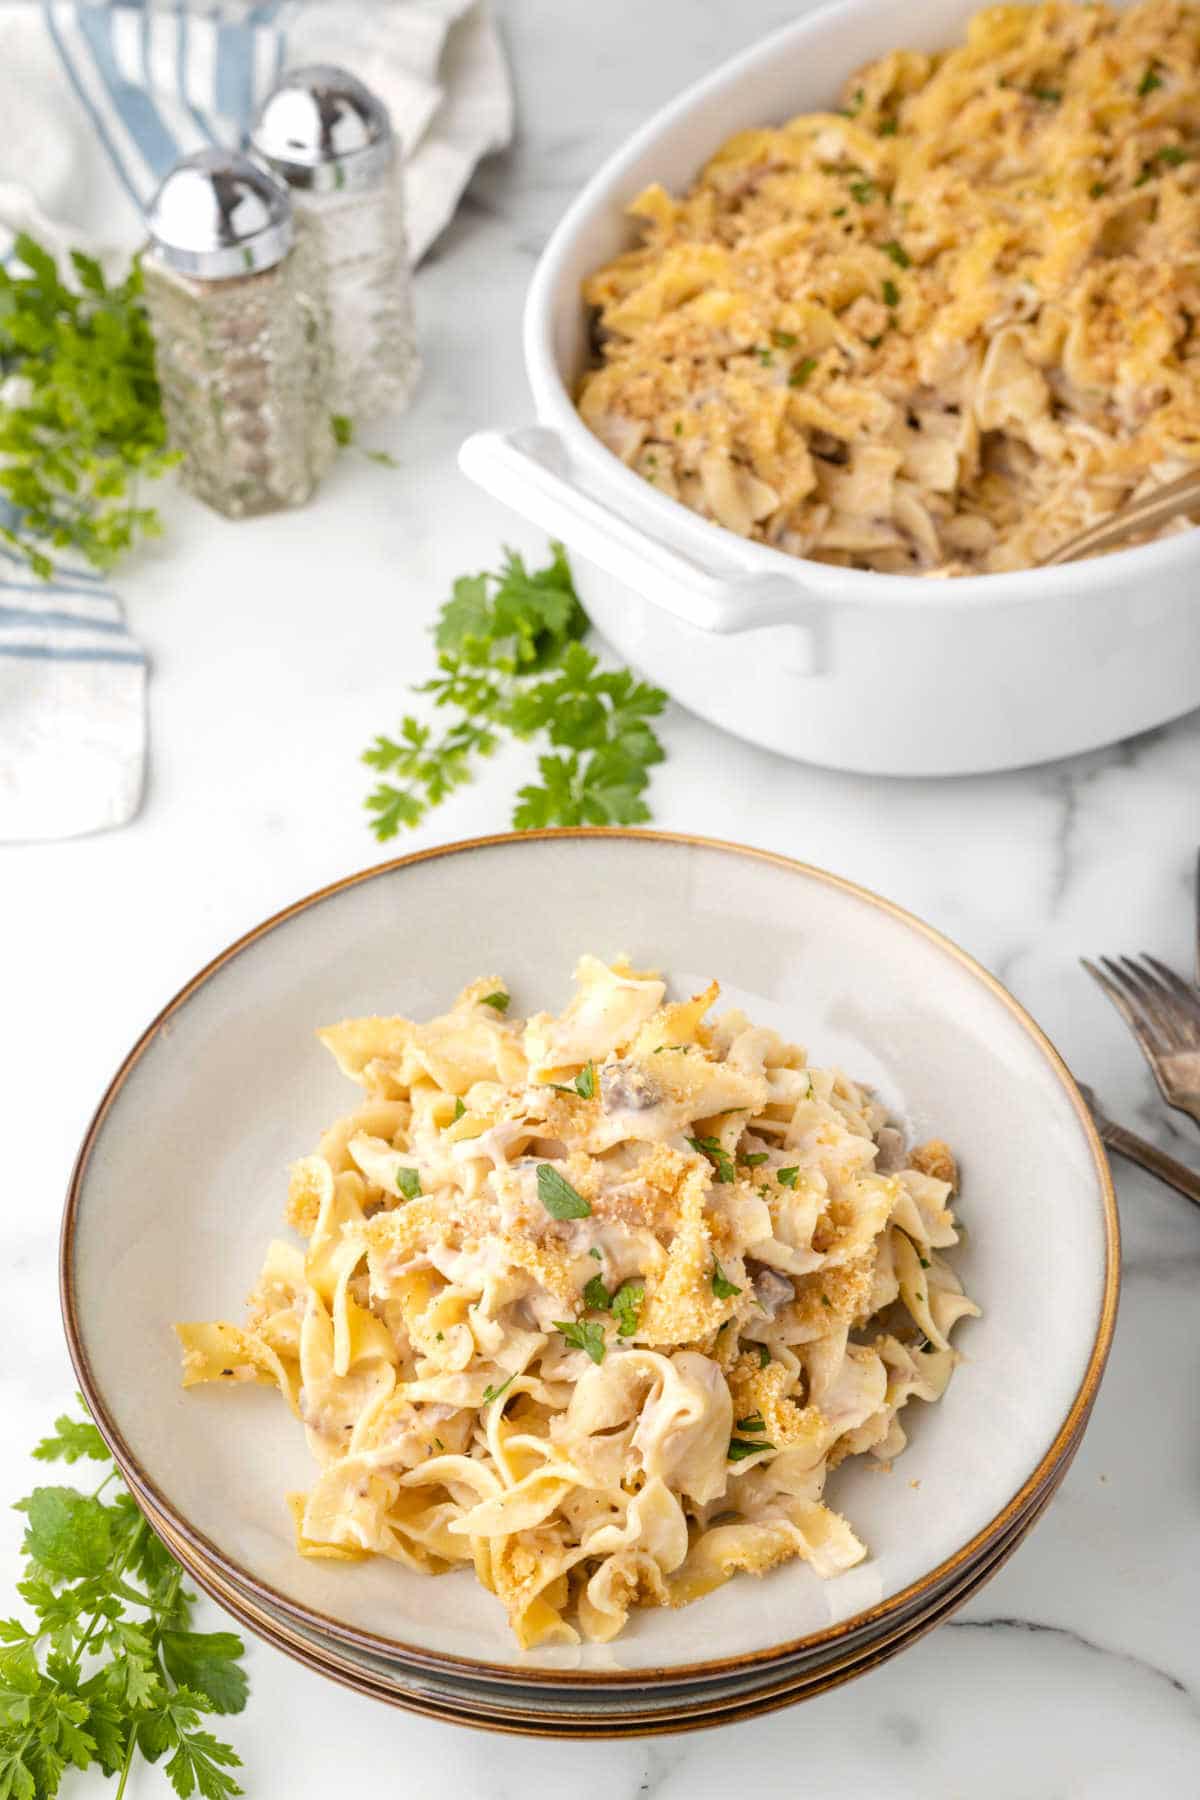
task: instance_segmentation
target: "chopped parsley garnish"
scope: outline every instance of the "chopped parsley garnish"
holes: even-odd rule
[[[868,204],[875,198],[875,185],[870,179],[862,179],[851,183],[850,192],[853,199],[860,204]]]
[[[821,1302],[826,1308],[832,1310],[832,1303],[826,1294],[822,1292],[820,1296]]]
[[[455,1102],[455,1109],[452,1118],[452,1123],[455,1123],[463,1117],[467,1111],[461,1096],[457,1096]]]
[[[898,306],[900,298],[899,289],[894,281],[889,278],[882,283],[882,294],[885,304],[892,308]]]
[[[905,269],[911,267],[911,258],[903,246],[898,240],[892,239],[884,243],[882,248],[898,267]]]
[[[676,420],[673,428],[675,436],[682,436],[684,428],[682,420]]]
[[[1058,105],[1062,99],[1062,93],[1059,89],[1040,87],[1034,87],[1029,90],[1030,96],[1034,100],[1047,105]]]
[[[1107,184],[1102,181],[1096,181],[1092,185],[1089,191],[1092,198],[1098,198],[1104,195],[1107,191]]]
[[[848,210],[844,205],[832,210],[831,216],[835,218],[841,218],[845,216]]]
[[[611,1309],[617,1324],[618,1337],[625,1338],[633,1336],[636,1331],[645,1294],[644,1281],[629,1278],[613,1296]]]
[[[756,347],[754,353],[763,366],[771,366],[773,363],[773,357],[770,348],[766,347]]]
[[[860,87],[855,91],[851,104],[844,110],[845,116],[853,118],[863,107],[865,96],[864,89]]]
[[[918,1259],[922,1268],[925,1269],[929,1269],[931,1265],[930,1261],[924,1257],[919,1255]]]
[[[798,1166],[791,1166],[775,1171],[776,1180],[781,1186],[791,1189],[795,1188],[800,1171]]]
[[[811,356],[805,358],[798,364],[789,377],[788,386],[792,388],[798,388],[805,385],[817,366],[817,359]]]
[[[736,1177],[733,1161],[716,1137],[697,1138],[688,1136],[686,1141],[697,1153],[704,1154],[713,1162],[715,1170],[715,1179],[718,1184],[726,1184],[734,1182]]]
[[[1151,160],[1171,166],[1178,166],[1189,160],[1189,152],[1180,146],[1174,145],[1168,145],[1160,148]]]
[[[766,1345],[760,1345],[758,1351],[760,1369],[765,1369],[770,1363],[772,1359],[769,1350]]]
[[[510,1002],[510,997],[508,993],[502,990],[498,990],[482,998],[481,1003],[490,1007],[502,1014],[507,1012]]]
[[[554,1321],[555,1328],[572,1347],[581,1350],[597,1365],[603,1362],[605,1355],[605,1344],[603,1328],[594,1322],[584,1321]]]
[[[745,1166],[751,1168],[759,1166],[769,1161],[769,1152],[744,1153],[737,1160]]]
[[[761,1451],[775,1451],[775,1445],[765,1442],[733,1438],[730,1442],[727,1453],[728,1461],[740,1461]]]
[[[557,1091],[575,1094],[579,1097],[588,1100],[592,1099],[595,1094],[596,1079],[594,1062],[589,1060],[584,1069],[568,1084],[553,1083],[548,1084]]]
[[[881,137],[888,137],[896,135],[898,131],[898,120],[893,117],[883,121],[878,128],[878,135]]]
[[[603,1253],[598,1247],[594,1246],[589,1249],[588,1254],[598,1262],[603,1260]]]
[[[729,1299],[741,1295],[742,1288],[727,1279],[718,1260],[714,1257],[713,1269],[711,1281],[712,1291],[717,1298],[724,1299]]]
[[[405,1165],[399,1165],[396,1174],[396,1184],[399,1191],[406,1199],[411,1200],[421,1196],[422,1192],[421,1181],[419,1170]]]
[[[883,334],[881,333],[865,339],[867,346],[873,349],[877,348],[882,341]]]
[[[735,1430],[739,1432],[764,1432],[767,1427],[760,1411],[735,1421]]]
[[[597,1275],[589,1279],[583,1291],[583,1298],[586,1307],[596,1310],[607,1311],[611,1306],[612,1298],[601,1276]]]
[[[773,330],[771,334],[772,343],[778,348],[787,349],[794,348],[798,340],[795,334],[780,330]]]
[[[554,1218],[560,1221],[590,1216],[592,1210],[590,1205],[552,1164],[542,1163],[537,1166],[537,1184],[538,1196],[546,1211]]]
[[[518,1371],[514,1371],[500,1386],[494,1387],[490,1384],[485,1387],[482,1398],[483,1404],[488,1404],[503,1396],[516,1378]]]
[[[1147,67],[1136,90],[1139,97],[1145,97],[1163,86],[1162,80],[1157,71],[1156,65],[1152,64]]]

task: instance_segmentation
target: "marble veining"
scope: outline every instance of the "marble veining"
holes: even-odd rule
[[[499,0],[521,100],[518,145],[484,170],[416,285],[427,375],[410,415],[372,437],[400,467],[345,456],[310,509],[234,526],[214,519],[184,494],[169,500],[166,538],[119,577],[133,627],[151,652],[151,778],[143,814],[124,832],[0,853],[0,986],[5,1012],[5,1203],[0,1213],[9,1355],[0,1362],[0,1502],[23,1494],[42,1474],[26,1454],[72,1390],[56,1309],[56,1241],[60,1202],[78,1140],[113,1068],[164,1000],[230,939],[299,895],[383,856],[363,826],[361,748],[405,710],[405,686],[429,671],[428,622],[455,575],[491,564],[502,541],[537,551],[541,540],[458,476],[454,451],[467,430],[531,416],[520,358],[520,311],[531,264],[570,197],[625,135],[682,85],[797,12],[795,0],[664,0],[567,7],[560,0]],[[1090,1430],[1061,1489],[1028,1541],[960,1615],[881,1670],[805,1705],[690,1738],[566,1744],[484,1736],[408,1717],[341,1691],[258,1644],[251,1648],[252,1709],[232,1724],[250,1795],[309,1800],[351,1790],[419,1800],[706,1800],[805,1794],[919,1800],[1193,1800],[1200,1792],[1200,1452],[1200,1212],[1135,1170],[1117,1167],[1127,1274],[1113,1353]],[[1147,950],[1186,970],[1194,951],[1193,870],[1200,833],[1200,715],[1049,769],[939,782],[869,780],[800,766],[734,741],[673,708],[651,797],[658,824],[773,847],[864,882],[927,918],[1000,974],[1117,1118],[1199,1165],[1197,1129],[1166,1109],[1119,1017],[1078,967],[1079,955]],[[400,849],[503,828],[529,755],[506,750]],[[22,1521],[0,1503],[0,1574],[12,1589]],[[131,1800],[166,1794],[162,1773],[144,1769],[127,1790]],[[107,1792],[83,1779],[63,1794]]]
[[[1158,1681],[1164,1682],[1175,1692],[1189,1697],[1193,1705],[1200,1705],[1189,1685],[1168,1670],[1127,1652],[1099,1644],[1077,1632],[1062,1626],[1029,1619],[1004,1617],[982,1618],[968,1616],[949,1620],[945,1628],[949,1630],[1011,1632],[1050,1635],[1093,1655],[1116,1658]]]

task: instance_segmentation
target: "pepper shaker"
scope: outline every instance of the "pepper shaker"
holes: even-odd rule
[[[183,479],[200,498],[230,517],[260,514],[306,502],[335,453],[328,394],[328,330],[315,302],[311,247],[297,231],[289,194],[270,174],[242,155],[212,148],[187,157],[164,179],[148,210],[149,245],[142,258],[145,298],[155,336],[158,371],[170,440],[184,452]]]
[[[251,135],[251,149],[290,190],[296,211],[310,229],[317,253],[332,336],[331,408],[353,422],[406,405],[419,372],[406,237],[402,165],[387,109],[359,79],[334,65],[311,65],[288,72],[262,106]]]

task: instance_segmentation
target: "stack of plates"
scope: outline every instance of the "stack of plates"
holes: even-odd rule
[[[938,934],[885,901],[821,872],[759,851],[660,834],[568,832],[482,840],[402,860],[348,879],[265,923],[203,971],[154,1022],[119,1071],[90,1128],[72,1181],[63,1230],[62,1303],[73,1359],[89,1405],[150,1520],[202,1588],[253,1632],[329,1678],[411,1712],[495,1730],[570,1737],[637,1735],[733,1722],[826,1691],[879,1665],[930,1631],[993,1576],[1036,1523],[1067,1471],[1093,1405],[1114,1325],[1118,1279],[1117,1217],[1105,1157],[1069,1073],[1036,1026],[994,979]],[[294,1422],[271,1392],[180,1391],[172,1320],[230,1315],[278,1225],[283,1171],[340,1109],[341,1087],[312,1041],[315,1024],[373,1010],[429,1016],[476,973],[502,971],[519,994],[556,1001],[585,949],[664,967],[689,992],[717,974],[727,999],[809,1046],[814,1059],[871,1079],[916,1133],[938,1129],[959,1154],[966,1236],[953,1261],[984,1315],[955,1334],[964,1359],[939,1405],[906,1412],[911,1445],[889,1472],[852,1457],[832,1475],[826,1496],[870,1547],[866,1562],[828,1583],[796,1561],[755,1580],[742,1575],[683,1611],[640,1610],[612,1644],[515,1651],[500,1605],[465,1572],[430,1580],[383,1559],[348,1565],[298,1558],[283,1494],[309,1485],[312,1467]]]

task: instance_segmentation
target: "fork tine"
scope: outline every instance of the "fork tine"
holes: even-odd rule
[[[1123,987],[1088,958],[1080,958],[1081,964],[1116,1008],[1137,1040],[1145,1055],[1152,1061],[1159,1053],[1157,1043],[1144,1023],[1141,1012],[1135,1009]]]
[[[1143,1045],[1151,1055],[1161,1054],[1166,1047],[1155,1013],[1147,1003],[1139,983],[1131,977],[1120,961],[1103,956],[1100,961],[1109,978],[1126,1000],[1132,1016],[1130,1021],[1136,1031],[1140,1024]]]
[[[1165,1048],[1172,1051],[1186,1049],[1189,1043],[1188,1032],[1177,1001],[1158,979],[1131,957],[1122,957],[1116,960],[1128,983],[1140,998],[1143,1007],[1153,1021]]]
[[[1141,960],[1154,971],[1161,985],[1186,1011],[1193,1033],[1200,1029],[1200,992],[1157,958],[1144,952]]]

